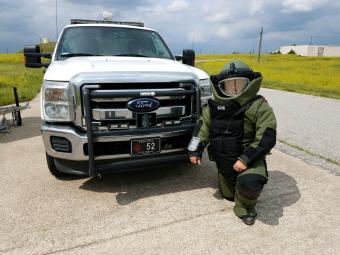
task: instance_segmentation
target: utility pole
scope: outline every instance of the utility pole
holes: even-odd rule
[[[192,49],[195,50],[195,33],[193,33],[193,40],[192,45]]]
[[[313,39],[313,37],[311,36],[309,45],[312,45]]]
[[[56,42],[58,39],[58,5],[57,0],[55,2],[55,21],[56,35]]]
[[[261,52],[262,42],[263,31],[263,27],[262,26],[260,33],[259,47],[258,52],[258,63],[260,63]]]
[[[42,38],[40,34],[36,34],[37,37],[39,37],[39,45],[42,53],[43,51]]]

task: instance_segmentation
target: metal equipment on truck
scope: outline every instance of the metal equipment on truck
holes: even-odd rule
[[[7,106],[1,106],[0,109],[0,115],[2,115],[2,118],[0,122],[0,133],[9,132],[10,122],[6,117],[7,113],[12,115],[12,125],[15,126],[15,125],[20,126],[22,125],[21,111],[30,108],[29,103],[29,102],[20,105],[18,93],[16,87],[13,88],[13,93],[15,101],[15,105]]]

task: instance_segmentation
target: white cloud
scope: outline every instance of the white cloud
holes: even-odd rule
[[[304,12],[308,12],[313,10],[320,6],[321,6],[327,3],[329,1],[327,0],[285,0],[283,3],[283,8],[284,6],[283,12],[285,13]]]
[[[219,22],[223,21],[228,20],[229,17],[230,19],[230,13],[229,15],[228,11],[223,11],[221,12],[216,12],[210,15],[207,15],[206,20],[209,21],[215,22]]]
[[[271,50],[288,43],[308,43],[312,35],[313,42],[321,44],[340,44],[340,40],[337,36],[340,32],[340,26],[336,26],[340,15],[340,1],[336,0],[240,0],[236,1],[226,0],[216,0],[212,1],[200,0],[116,0],[113,8],[111,0],[99,0],[95,3],[90,0],[75,1],[69,0],[58,1],[58,23],[59,31],[68,24],[71,18],[101,19],[103,10],[109,10],[113,12],[113,19],[120,20],[144,22],[146,26],[155,29],[160,33],[172,50],[179,52],[184,48],[191,48],[193,36],[195,37],[196,49],[202,49],[204,53],[221,52],[248,52],[253,43],[257,44],[260,28],[264,26],[264,48]],[[23,45],[33,43],[39,40],[39,34],[44,37],[55,38],[55,1],[41,0],[18,0],[12,1],[0,0],[0,32],[1,36],[0,45],[0,53],[7,48],[11,51],[22,49]],[[27,12],[31,5],[37,6],[34,10]]]
[[[228,21],[233,22],[247,18],[251,16],[255,16],[260,13],[264,13],[266,9],[271,8],[272,4],[276,4],[277,0],[241,0],[237,1],[219,0],[215,0],[214,4],[206,3],[202,9],[205,14],[207,21],[217,22]]]
[[[263,13],[263,12],[265,9],[265,4],[267,4],[266,2],[270,3],[267,1],[269,0],[265,1],[267,0],[252,0],[251,2],[250,0],[248,7],[249,5],[249,13],[252,15],[254,15],[258,13]],[[273,2],[272,0],[271,2]]]
[[[309,37],[303,32],[299,30],[295,30],[293,31],[277,31],[273,32],[265,33],[264,38],[265,40],[272,41],[291,41],[294,43],[305,39]]]
[[[216,33],[217,36],[222,39],[227,39],[231,36],[230,29],[229,29],[225,26],[221,26],[217,28]]]
[[[196,31],[193,31],[189,33],[187,39],[188,37],[188,42],[193,42],[191,41],[198,42],[206,42],[206,39],[204,35],[200,32]]]
[[[167,5],[165,9],[169,12],[181,12],[185,11],[189,9],[189,5],[186,0],[174,0],[168,5]]]

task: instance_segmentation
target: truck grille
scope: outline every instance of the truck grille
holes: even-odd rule
[[[97,130],[131,129],[147,127],[148,128],[180,125],[184,121],[191,120],[195,120],[194,115],[195,96],[186,92],[195,90],[195,85],[190,82],[174,82],[172,83],[153,83],[149,84],[145,83],[125,84],[110,84],[88,85],[83,86],[82,89],[87,89],[94,93],[91,95],[90,106],[92,113],[92,124]],[[140,98],[151,98],[156,99],[159,103],[159,108],[153,111],[147,112],[135,112],[128,109],[127,106],[128,102]],[[83,117],[83,127],[86,124]],[[83,113],[86,111],[83,106]]]
[[[87,145],[83,147],[84,154],[88,154],[89,160],[89,176],[97,174],[95,159],[100,156],[101,157],[129,158],[133,155],[128,154],[127,148],[131,147],[131,143],[122,141],[128,141],[135,137],[144,137],[156,134],[161,143],[160,154],[166,154],[177,152],[185,152],[187,143],[188,143],[197,118],[200,112],[200,91],[194,82],[174,82],[170,83],[154,83],[146,84],[142,83],[128,84],[90,84],[81,86],[82,112],[83,127],[86,127],[88,141]],[[111,139],[117,139],[116,143],[112,143]]]

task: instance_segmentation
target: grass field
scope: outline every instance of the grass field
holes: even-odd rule
[[[257,56],[251,55],[235,54],[233,55],[199,55],[196,60],[219,59],[236,59],[244,61],[252,67],[256,71],[260,71],[264,77],[263,87],[314,95],[331,98],[340,99],[340,58],[312,57],[303,57],[292,55],[263,55],[260,64],[257,63]],[[224,65],[228,60],[218,60],[213,61],[197,63],[197,67],[201,68],[210,74],[216,74],[221,71]]]
[[[262,72],[264,79],[263,86],[269,88],[284,90],[332,98],[340,99],[340,58],[301,57],[293,55],[263,55],[259,65],[255,56],[238,54],[236,55],[201,55],[197,56],[197,60],[217,59],[223,59],[206,62],[197,63],[197,67],[201,68],[210,74],[214,74],[218,73],[229,59],[238,59],[247,63],[256,71]],[[14,102],[12,88],[17,86],[20,95],[28,100],[32,99],[40,90],[43,74],[43,69],[29,69],[24,67],[22,53],[16,54],[0,54],[0,105],[10,104]]]
[[[15,54],[0,54],[0,106],[3,105],[12,104],[14,101],[13,91],[13,87],[17,87],[20,97],[25,98],[24,100],[30,100],[34,98],[40,90],[43,74],[43,68],[39,69],[24,68],[24,59],[22,51]],[[46,44],[42,44],[41,47],[42,52],[52,52],[55,46],[55,42],[51,42]]]
[[[43,74],[43,69],[28,69],[24,67],[24,63],[23,54],[0,54],[0,105],[5,105],[10,104],[14,102],[13,87],[17,87],[20,96],[27,98],[24,100],[29,100],[35,97],[38,92],[39,92],[42,80]]]

